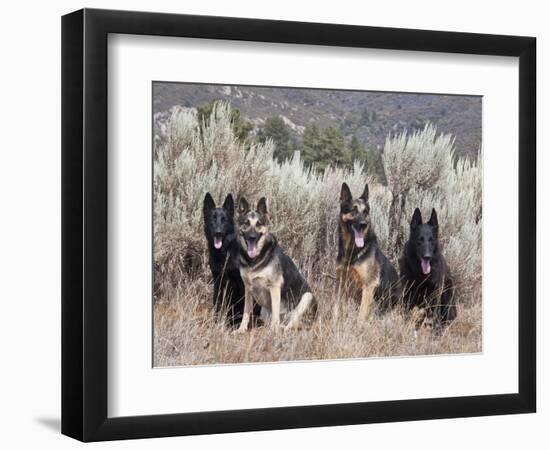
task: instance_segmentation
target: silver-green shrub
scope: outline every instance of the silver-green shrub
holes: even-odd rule
[[[427,125],[424,130],[387,139],[382,158],[390,192],[390,199],[397,199],[390,208],[392,217],[387,219],[395,225],[388,244],[390,254],[394,260],[398,258],[403,244],[408,238],[411,218],[416,206],[421,210],[424,221],[429,219],[433,207],[437,210],[443,251],[460,292],[469,296],[480,291],[481,275],[482,226],[481,215],[482,197],[481,190],[482,170],[479,157],[475,160],[455,157],[453,146],[453,137],[443,134],[438,135],[434,125]]]
[[[273,159],[274,146],[271,141],[261,144],[239,141],[232,132],[230,105],[218,102],[209,119],[200,124],[194,110],[176,110],[169,121],[167,139],[155,142],[154,157],[154,254],[156,274],[160,283],[180,284],[190,277],[209,276],[205,265],[206,247],[203,236],[202,204],[205,193],[209,191],[219,205],[229,192],[236,198],[244,196],[253,204],[265,195],[273,221],[273,230],[280,244],[310,279],[333,273],[337,248],[338,200],[342,182],[346,181],[355,195],[360,195],[367,181],[370,185],[372,216],[381,247],[396,264],[408,234],[410,218],[415,207],[419,207],[426,219],[433,208],[437,209],[445,255],[463,293],[479,292],[481,276],[481,167],[477,161],[456,158],[453,149],[453,138],[449,135],[438,135],[435,126],[429,125],[423,130],[388,138],[384,147],[383,162],[388,186],[375,184],[362,165],[357,163],[349,170],[330,166],[321,172],[305,166],[298,151],[291,160],[279,163]]]

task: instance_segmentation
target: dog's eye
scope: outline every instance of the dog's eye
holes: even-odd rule
[[[261,222],[257,222],[257,227],[261,227],[265,225]]]

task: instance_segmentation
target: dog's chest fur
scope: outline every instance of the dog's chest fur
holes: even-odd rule
[[[270,290],[273,288],[281,289],[284,281],[282,273],[278,265],[274,262],[273,262],[257,270],[250,268],[241,267],[241,276],[249,293],[253,296],[254,300],[263,307],[271,310],[271,299]],[[283,312],[286,308],[285,302],[281,300],[281,312]]]
[[[364,288],[371,288],[375,289],[380,283],[380,266],[375,256],[375,252],[371,252],[371,254],[364,258],[350,265],[346,265],[342,263],[338,264],[337,269],[337,276],[343,284],[343,287],[352,292],[359,292]]]

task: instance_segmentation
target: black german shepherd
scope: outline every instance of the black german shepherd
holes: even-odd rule
[[[239,259],[237,239],[234,222],[234,202],[231,194],[227,195],[222,207],[217,208],[211,194],[207,193],[204,199],[203,207],[204,231],[208,243],[209,257],[209,264],[214,281],[213,302],[218,315],[223,308],[227,308],[228,319],[233,327],[237,327],[243,316],[245,288],[239,272]]]
[[[442,254],[438,237],[439,228],[436,210],[432,209],[430,220],[423,225],[420,209],[416,208],[412,217],[410,225],[410,236],[404,247],[403,254],[399,262],[401,279],[404,291],[404,304],[409,309],[417,308],[424,309],[425,323],[428,327],[438,329],[454,320],[456,316],[456,306],[454,298],[454,290],[453,281],[445,259]]]
[[[241,198],[239,202],[238,217],[239,237],[240,272],[245,285],[245,303],[243,317],[238,332],[246,331],[254,303],[259,304],[263,308],[271,313],[271,328],[275,331],[280,330],[281,316],[288,316],[288,321],[285,326],[285,331],[299,326],[303,315],[310,312],[315,315],[317,304],[308,284],[290,257],[285,254],[279,246],[275,237],[270,231],[270,221],[265,198],[260,199],[255,210],[251,209],[245,198]]]
[[[379,247],[371,219],[370,212],[368,183],[365,186],[364,191],[360,197],[354,199],[347,184],[343,183],[341,188],[340,201],[339,228],[338,227],[339,244],[336,268],[337,292],[349,298],[360,299],[359,322],[364,321],[370,313],[376,307],[383,309],[396,304],[401,294],[399,280],[395,269]]]

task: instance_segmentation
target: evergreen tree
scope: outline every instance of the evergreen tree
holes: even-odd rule
[[[321,166],[323,169],[330,164],[334,164],[338,166],[345,167],[350,166],[352,163],[351,153],[345,142],[344,137],[340,129],[336,127],[329,127],[324,130],[322,138],[323,150],[323,157],[321,161]]]
[[[312,124],[313,125],[307,125],[304,131],[302,143],[302,159],[307,165],[311,165],[315,163],[320,154],[321,150],[321,141],[320,130],[316,125]]]
[[[308,165],[313,165],[320,170],[324,170],[327,166],[332,165],[348,167],[352,164],[352,159],[350,150],[346,145],[343,135],[339,128],[335,127],[329,127],[323,130],[314,125],[308,125],[304,132],[302,148],[303,158],[304,162]]]
[[[296,149],[296,142],[289,127],[288,127],[280,116],[267,118],[262,128],[258,131],[257,138],[259,142],[264,143],[267,139],[271,139],[275,143],[274,157],[280,162],[292,158],[294,150]]]

